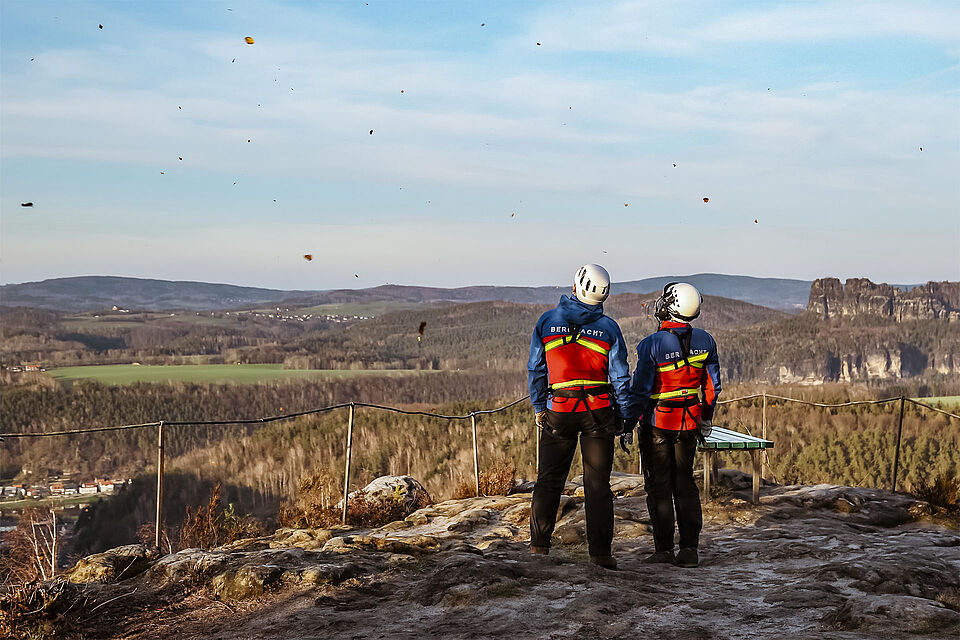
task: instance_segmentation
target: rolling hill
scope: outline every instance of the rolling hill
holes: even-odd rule
[[[278,303],[291,307],[307,307],[325,304],[385,302],[420,303],[441,302],[464,303],[498,300],[517,303],[552,304],[567,290],[567,284],[533,287],[479,286],[444,288],[388,284],[370,288],[317,291],[293,291],[210,283],[103,276],[80,276],[0,286],[0,306],[19,306],[70,312],[108,309],[115,305],[122,308],[150,311],[179,309],[202,310],[239,309]],[[613,289],[615,293],[645,294],[660,290],[669,281],[682,280],[694,284],[706,295],[725,297],[772,308],[796,311],[805,307],[809,294],[811,281],[716,274],[697,274],[684,276],[667,276],[615,283]]]

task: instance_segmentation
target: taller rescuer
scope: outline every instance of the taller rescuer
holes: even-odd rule
[[[610,484],[615,435],[621,433],[623,424],[617,405],[623,408],[628,397],[630,380],[624,339],[617,323],[603,313],[602,304],[610,292],[610,275],[599,265],[589,264],[580,268],[575,276],[573,296],[563,295],[557,307],[543,314],[537,323],[532,336],[528,366],[530,397],[541,433],[538,444],[540,461],[531,510],[531,553],[548,554],[561,494],[579,439],[583,461],[587,537],[591,562],[607,568],[617,568],[611,552],[614,523],[613,500]]]
[[[657,301],[655,315],[660,322],[659,330],[643,339],[637,347],[638,363],[631,387],[631,401],[625,423],[630,427],[641,419],[640,443],[648,508],[653,527],[655,551],[645,562],[675,562],[678,566],[693,567],[698,565],[698,545],[702,522],[699,492],[693,478],[693,463],[699,439],[709,435],[715,405],[721,389],[718,357],[715,339],[704,330],[691,327],[689,323],[699,316],[702,298],[696,288],[686,283],[669,283]],[[680,550],[674,559],[674,509],[675,507]]]

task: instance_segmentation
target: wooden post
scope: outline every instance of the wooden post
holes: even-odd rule
[[[165,459],[164,452],[165,430],[164,422],[160,421],[158,428],[158,447],[157,480],[156,515],[155,522],[155,545],[158,550],[161,548],[162,526],[162,511],[163,489],[164,467]]]
[[[539,447],[541,435],[541,428],[535,424],[535,457],[536,463],[535,474],[539,475],[539,470],[540,456]]]
[[[346,525],[347,523],[348,507],[351,459],[352,453],[352,436],[354,420],[355,406],[353,402],[349,406],[349,411],[345,455],[345,471],[343,495],[343,502],[341,524]]]
[[[713,462],[713,457],[714,451],[710,449],[703,449],[704,479],[704,502],[710,502],[710,494],[711,474]]]
[[[762,414],[761,418],[762,422],[761,435],[762,439],[767,440],[767,415],[766,417],[767,402],[766,393],[764,389],[762,396]],[[760,477],[763,478],[767,475],[767,453],[765,448],[761,452],[761,458]]]
[[[636,439],[637,451],[637,475],[642,476],[642,460],[640,444],[640,439],[639,428],[635,434]]]
[[[475,413],[471,413],[470,416],[471,420],[473,443],[475,482],[476,494],[479,498],[480,494],[479,462],[478,445],[477,422]]]
[[[898,430],[897,434],[892,484],[892,491],[896,493],[897,487],[898,472],[901,442],[904,413],[905,399],[903,395],[900,396],[900,404]]]
[[[761,456],[762,450],[758,449],[750,449],[752,468],[752,502],[757,505],[759,501],[759,493],[761,481]]]

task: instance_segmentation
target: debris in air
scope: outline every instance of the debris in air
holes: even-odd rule
[[[541,43],[539,42],[536,43],[537,46],[541,46]]]
[[[485,25],[485,23],[481,23],[481,25],[479,26],[484,27]]]
[[[24,202],[26,203],[21,203],[21,207],[32,207],[34,206],[33,202]]]
[[[164,175],[164,171],[160,171],[160,174],[163,175]]]
[[[754,222],[757,223],[758,223],[758,219],[755,219]]]
[[[370,131],[369,129],[369,134],[372,135],[373,135],[374,131],[372,128]]]
[[[245,39],[246,44],[251,45],[255,44],[253,43],[255,42],[253,37],[247,36]]]
[[[923,152],[921,151],[923,151],[923,147],[919,147],[919,151]]]
[[[511,215],[512,218],[515,217],[516,213],[515,215],[515,212],[512,212]]]
[[[182,110],[182,106],[178,106],[178,109],[181,110]]]
[[[673,167],[675,168],[677,167],[677,163],[673,163]]]
[[[625,203],[624,206],[627,207],[629,206],[629,203]]]
[[[35,59],[36,58],[31,58],[30,61],[34,61]]]
[[[402,94],[404,94],[405,93],[403,89],[401,89],[400,92]]]
[[[250,143],[251,141],[251,139],[248,139],[247,142]]]
[[[313,260],[313,255],[311,254],[304,254],[303,257],[308,262]]]
[[[703,199],[702,199],[704,203],[708,203],[709,201],[709,197],[703,197]]]
[[[419,325],[418,332],[418,342],[420,342],[424,335],[424,331],[427,323],[425,321],[421,321]]]
[[[178,160],[181,161],[184,159],[182,157],[178,157]]]
[[[357,274],[354,275],[356,276],[354,277],[359,278],[359,275]]]
[[[98,25],[99,29],[103,30],[101,29],[103,29],[103,25],[101,24]]]
[[[237,58],[233,58],[231,62],[234,63],[235,63],[236,59]]]

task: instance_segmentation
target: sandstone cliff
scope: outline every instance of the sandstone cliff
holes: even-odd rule
[[[865,278],[849,278],[843,286],[838,278],[823,278],[815,280],[811,287],[807,310],[825,318],[847,317],[862,315],[872,315],[887,318],[893,318],[898,321],[939,319],[954,322],[960,321],[960,282],[930,282],[907,291],[902,291],[886,283],[876,284]]]

